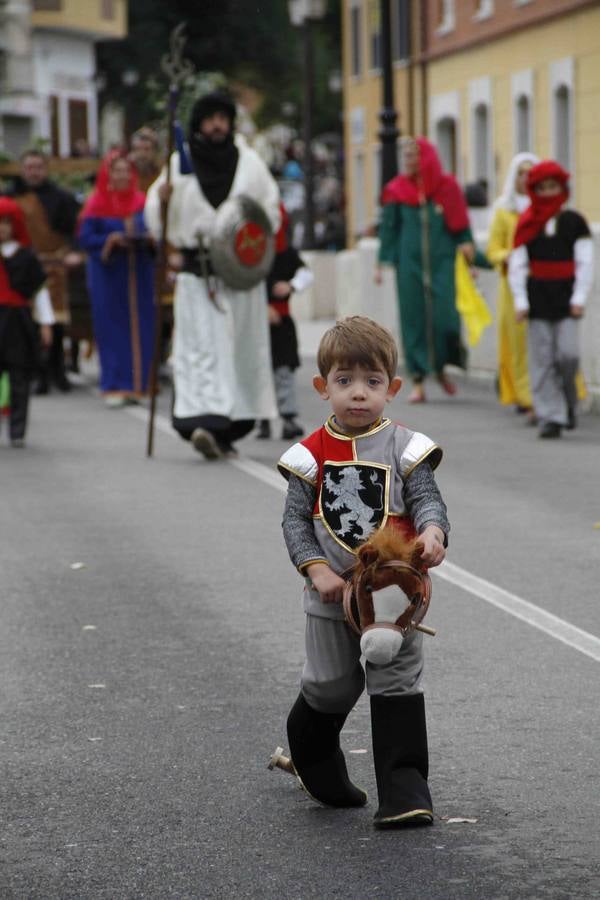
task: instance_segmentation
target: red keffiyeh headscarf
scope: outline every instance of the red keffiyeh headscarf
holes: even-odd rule
[[[419,136],[416,140],[419,152],[419,171],[413,176],[400,175],[391,180],[384,188],[382,196],[382,204],[403,203],[412,206],[417,206],[429,199],[442,207],[446,225],[450,232],[456,233],[468,227],[469,223],[467,208],[463,194],[455,178],[451,175],[443,172],[436,149],[429,141]]]
[[[546,223],[556,215],[569,197],[568,183],[570,174],[556,162],[551,160],[544,160],[531,168],[528,175],[527,187],[531,202],[530,206],[521,214],[516,227],[514,242],[514,247],[529,243],[542,231]],[[548,178],[556,179],[564,187],[561,192],[552,196],[541,196],[536,193],[535,188],[539,183]]]
[[[98,172],[95,190],[88,198],[79,218],[98,217],[125,218],[143,209],[145,201],[145,194],[139,190],[137,174],[133,165],[124,154],[117,150],[109,152],[103,161]],[[110,187],[110,171],[112,166],[117,159],[124,159],[129,164],[129,182],[126,189],[117,191]]]
[[[11,219],[12,225],[12,238],[22,246],[30,246],[31,241],[25,221],[24,214],[20,206],[13,200],[7,197],[0,197],[0,217],[7,217]]]

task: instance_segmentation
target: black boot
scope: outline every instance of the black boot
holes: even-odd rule
[[[374,818],[374,826],[379,829],[410,825],[433,824],[432,802],[427,782],[428,770],[428,755],[424,700],[421,693],[391,696],[375,695],[370,697],[374,759],[379,802],[379,807]]]
[[[64,393],[69,392],[72,386],[67,377],[65,369],[64,346],[64,326],[61,324],[56,324],[52,326],[53,339],[49,354],[48,363],[51,376],[54,383],[59,390]]]
[[[266,419],[261,419],[257,430],[256,437],[260,439],[271,439],[271,429],[270,420]]]
[[[339,743],[339,735],[346,718],[346,714],[327,714],[314,710],[300,694],[290,712],[287,722],[288,739],[292,761],[303,786],[312,798],[326,805],[336,807],[355,807],[364,805],[367,801],[367,794],[349,780],[344,756]]]
[[[281,436],[282,440],[287,440],[302,436],[304,433],[303,427],[296,421],[295,416],[286,415],[282,417],[283,421],[282,433]]]

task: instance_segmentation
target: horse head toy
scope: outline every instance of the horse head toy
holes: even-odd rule
[[[357,551],[357,560],[344,592],[344,610],[348,623],[361,638],[360,644],[362,653],[369,662],[380,665],[389,663],[400,650],[405,636],[415,629],[434,636],[435,630],[421,624],[428,609],[431,593],[431,581],[421,560],[423,545],[415,538],[409,539],[397,528],[389,527],[377,531]]]

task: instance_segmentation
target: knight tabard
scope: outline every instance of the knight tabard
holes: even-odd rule
[[[315,533],[324,557],[339,575],[353,566],[355,549],[375,530],[386,525],[390,517],[396,517],[409,534],[413,528],[403,500],[404,481],[415,467],[427,458],[434,469],[441,459],[442,451],[429,437],[383,419],[367,432],[354,437],[339,433],[331,420],[304,440],[292,446],[281,458],[278,465],[283,476],[293,474],[313,484],[318,490],[313,514]],[[343,619],[343,612],[335,605],[316,604],[313,610],[311,605],[310,612],[322,616]]]

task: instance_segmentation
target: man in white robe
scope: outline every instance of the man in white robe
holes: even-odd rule
[[[234,290],[214,275],[206,252],[214,232],[217,211],[224,200],[246,194],[261,205],[276,233],[280,219],[278,186],[261,158],[239,137],[234,137],[235,105],[226,93],[214,92],[197,101],[190,116],[189,145],[193,172],[184,175],[178,152],[171,157],[171,184],[167,186],[165,170],[149,189],[145,213],[149,229],[159,238],[161,229],[161,205],[169,197],[168,220],[168,241],[181,252],[182,270],[177,274],[174,302],[173,376],[174,384],[173,428],[209,460],[233,454],[233,442],[251,431],[256,419],[272,418],[276,413],[271,366],[265,281],[248,290]]]

